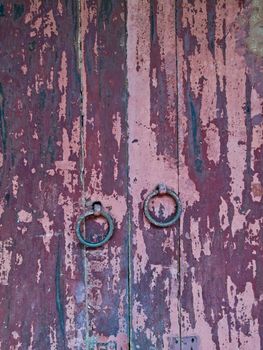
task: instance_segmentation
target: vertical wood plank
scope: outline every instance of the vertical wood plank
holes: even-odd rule
[[[158,183],[163,182],[178,191],[177,133],[176,92],[177,88],[176,69],[175,5],[174,1],[141,1],[133,0],[128,2],[128,22],[127,26],[128,34],[127,52],[129,99],[128,105],[129,145],[129,186],[131,215],[130,219],[131,231],[131,278],[130,282],[131,294],[131,347],[135,349],[172,349],[179,334],[178,320],[179,316],[178,293],[178,281],[179,265],[178,260],[179,236],[177,228],[158,229],[149,224],[143,214],[143,202],[149,192],[153,190]],[[163,219],[174,211],[174,203],[167,198],[157,199],[154,205],[155,214]]]
[[[181,225],[181,266],[182,288],[181,302],[182,312],[182,336],[197,335],[200,349],[261,349],[263,345],[262,332],[262,192],[262,67],[263,59],[260,43],[262,43],[262,9],[259,1],[189,1],[179,0],[178,5],[178,41],[179,85],[182,89],[179,96],[180,134],[180,191],[185,207]]]
[[[77,48],[77,10],[76,3],[71,1],[54,1],[50,2],[34,1],[6,1],[0,3],[0,125],[1,133],[0,137],[1,193],[0,255],[1,349],[83,349],[85,345],[85,294],[82,261],[79,248],[75,238],[75,223],[81,194],[80,175],[80,91]]]
[[[102,247],[95,250],[86,250],[85,255],[88,331],[88,349],[109,348],[121,350],[128,349],[128,334],[129,328],[128,305],[128,265],[129,255],[128,251],[127,192],[127,126],[126,117],[127,113],[126,62],[126,1],[98,1],[86,0],[81,2],[81,28],[82,62],[83,124],[84,128],[83,135],[85,141],[84,158],[84,175],[86,199],[88,203],[92,201],[100,201],[105,209],[109,211],[115,220],[115,228],[114,235],[110,241]],[[101,230],[101,222],[93,225],[89,223],[89,238],[102,237],[106,226]]]

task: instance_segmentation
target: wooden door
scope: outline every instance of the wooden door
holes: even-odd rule
[[[80,132],[80,96],[81,89],[78,64],[78,52],[76,48],[78,22],[77,17],[78,7],[69,1],[67,6],[59,2],[21,1],[5,1],[0,3],[1,77],[1,267],[1,349],[61,349],[76,346],[83,347],[86,330],[85,323],[85,299],[82,295],[86,289],[81,287],[84,283],[83,260],[76,241],[74,224],[81,207],[82,190]]]
[[[1,286],[1,349],[95,349],[116,344],[125,350],[128,346],[128,252],[126,200],[127,196],[127,155],[126,116],[127,94],[125,86],[126,72],[126,51],[125,3],[120,0],[116,3],[87,1],[6,1],[0,3],[1,73],[0,85],[1,161],[1,264],[0,270]],[[114,236],[110,243],[97,250],[89,250],[82,246],[76,237],[76,222],[79,215],[86,211],[92,200],[101,201],[106,211],[110,210],[116,222]],[[101,224],[95,224],[89,228],[93,233]]]
[[[263,60],[262,51],[262,30],[263,10],[261,1],[179,1],[177,17],[178,25],[177,39],[178,49],[178,80],[183,92],[179,94],[179,106],[180,124],[179,139],[180,149],[179,184],[180,195],[184,205],[184,211],[180,224],[181,246],[181,333],[183,337],[197,335],[202,349],[263,349],[262,268],[263,256],[262,225],[263,209],[262,194],[263,147],[262,108],[263,104],[262,75]]]
[[[189,349],[214,350],[261,350],[263,346],[263,300],[262,183],[263,59],[262,38],[263,8],[260,0],[216,0],[130,0],[59,0],[55,1],[27,0],[15,1],[0,1],[0,171],[0,319],[1,323],[0,350],[10,349],[165,350]],[[80,243],[76,234],[76,223],[82,214],[93,209],[94,200],[115,219],[113,237],[101,247],[89,248]],[[163,228],[151,224],[144,214],[144,200],[161,183],[174,190],[179,196],[182,207],[180,218],[171,226]],[[169,194],[160,193],[150,203],[150,213],[157,220],[164,222],[178,209]],[[104,237],[108,227],[101,215],[86,220],[84,238],[96,242]]]

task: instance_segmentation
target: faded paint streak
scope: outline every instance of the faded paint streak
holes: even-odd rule
[[[12,256],[12,251],[13,241],[10,237],[10,239],[4,241],[0,241],[0,284],[3,285],[8,285],[8,279],[11,268]]]
[[[255,257],[262,254],[262,242],[260,242],[260,208],[255,200],[251,200],[252,182],[259,183],[259,168],[260,128],[252,126],[252,117],[262,113],[262,96],[259,92],[259,84],[253,92],[251,84],[251,76],[259,69],[257,65],[246,66],[252,62],[240,48],[241,21],[237,19],[243,9],[236,2],[217,1],[213,18],[207,13],[209,1],[196,1],[191,3],[183,0],[178,3],[178,57],[185,58],[178,61],[179,86],[182,85],[182,94],[179,94],[180,128],[180,187],[181,198],[186,205],[181,222],[181,278],[182,336],[199,335],[201,349],[262,348],[259,337],[262,328],[259,313],[262,307],[259,305],[258,296],[263,290],[256,286],[259,279],[258,270],[261,262],[255,263]],[[191,190],[189,186],[189,177],[192,183]],[[247,24],[248,18],[242,17]],[[252,170],[255,164],[256,171]]]
[[[81,1],[80,43],[82,52],[80,65],[82,84],[82,120],[83,124],[82,133],[84,162],[83,167],[83,202],[88,208],[92,201],[100,201],[104,207],[114,218],[115,228],[113,238],[99,250],[87,250],[85,257],[85,265],[87,312],[87,327],[89,331],[88,346],[92,349],[107,344],[116,343],[117,350],[128,348],[128,301],[127,278],[128,271],[127,248],[127,151],[126,147],[127,137],[126,107],[127,101],[126,80],[126,2],[122,0],[117,2],[105,1],[94,3],[90,1]],[[100,220],[89,220],[87,236],[90,239],[98,239],[104,235],[105,228]],[[117,314],[122,315],[118,320]]]
[[[131,342],[132,346],[144,349],[162,349],[168,336],[179,334],[178,319],[178,283],[173,281],[178,272],[175,268],[178,249],[176,229],[159,230],[151,226],[142,213],[142,205],[147,193],[153,190],[158,183],[163,182],[178,191],[177,167],[178,163],[176,158],[177,148],[177,128],[176,95],[177,91],[176,66],[176,57],[174,2],[170,1],[165,2],[152,0],[154,1],[134,1],[128,2],[128,35],[127,54],[129,97],[128,108],[129,140],[128,138],[129,170],[132,220],[131,227],[132,237],[131,254],[132,258],[131,303],[133,332]],[[154,208],[164,214],[169,212],[171,204],[163,198],[161,204],[156,201]],[[149,266],[166,266],[155,276],[156,280],[152,280],[154,271]],[[145,293],[150,284],[152,288],[145,299]]]
[[[46,36],[50,38],[53,35],[51,34],[58,35],[57,27],[56,26],[56,22],[53,14],[53,10],[50,10],[46,15],[44,29],[44,36]]]
[[[53,229],[54,221],[49,218],[49,214],[45,211],[43,213],[43,217],[38,219],[38,220],[41,224],[45,233],[43,236],[43,242],[45,246],[46,251],[49,252],[50,252],[50,244],[54,233]]]
[[[1,264],[1,278],[7,286],[1,289],[1,312],[0,316],[2,345],[8,349],[25,348],[37,349],[84,348],[86,330],[81,319],[85,320],[85,302],[75,304],[75,285],[83,280],[83,269],[81,251],[76,243],[75,230],[75,221],[79,213],[80,183],[80,107],[81,94],[76,62],[78,58],[75,45],[78,27],[77,2],[70,0],[66,2],[59,1],[45,2],[33,0],[23,1],[15,5],[4,5],[4,16],[1,16],[0,27],[1,46],[0,51],[1,78],[0,97],[0,116],[2,129],[1,150],[2,157],[1,180],[1,238],[3,242],[12,240],[12,247],[3,250],[5,265]],[[55,252],[60,239],[60,293],[65,311],[65,335],[64,340],[59,329],[60,322],[56,307],[55,269],[56,263]],[[30,297],[30,307],[27,306]]]
[[[61,101],[59,107],[59,119],[60,121],[63,117],[64,121],[66,118],[66,108],[67,88],[68,83],[67,72],[67,63],[66,52],[64,51],[62,52],[61,63],[61,70],[59,74],[58,84],[60,92],[61,92]]]

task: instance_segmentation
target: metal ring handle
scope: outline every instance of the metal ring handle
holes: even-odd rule
[[[164,184],[159,184],[146,198],[144,202],[144,213],[147,219],[153,224],[158,227],[166,228],[174,224],[179,218],[181,214],[182,210],[182,209],[179,197],[174,190],[173,190],[169,188]],[[176,204],[176,211],[174,215],[169,221],[163,222],[158,221],[154,219],[150,213],[149,208],[149,204],[151,199],[156,196],[160,195],[164,195],[167,194],[171,196],[174,200]]]
[[[112,237],[114,229],[114,224],[113,219],[109,213],[102,209],[101,205],[99,204],[94,204],[93,208],[90,210],[79,216],[76,226],[76,233],[79,240],[82,244],[90,248],[96,248],[101,246],[107,242],[108,242],[111,237]],[[104,239],[98,242],[92,242],[88,241],[84,238],[82,233],[81,230],[81,224],[85,218],[89,217],[90,216],[97,216],[97,217],[101,216],[105,218],[108,224],[108,228],[107,233]]]

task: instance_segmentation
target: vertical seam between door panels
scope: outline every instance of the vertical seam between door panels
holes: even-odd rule
[[[132,261],[131,242],[131,205],[132,203],[129,190],[130,190],[129,163],[129,123],[128,108],[129,92],[128,83],[129,85],[128,78],[128,59],[127,61],[128,54],[127,50],[128,30],[127,21],[128,23],[128,3],[129,2],[125,1],[125,39],[126,55],[125,59],[126,65],[126,99],[127,97],[126,104],[126,113],[125,117],[126,129],[126,153],[127,171],[126,175],[127,179],[126,190],[127,217],[126,223],[127,225],[127,236],[128,234],[127,241],[128,239],[127,249],[128,261],[127,288],[128,318],[127,332],[128,338],[128,349],[132,349],[131,340],[132,328],[131,305],[131,301],[132,299],[131,294],[132,276],[131,265]]]
[[[77,19],[78,17],[78,24],[77,22],[78,28],[77,48],[78,58],[78,65],[80,80],[80,113],[81,111],[80,120],[80,143],[81,147],[80,160],[80,178],[82,190],[82,194],[81,199],[82,207],[85,208],[85,163],[84,165],[85,159],[85,131],[84,133],[85,113],[83,103],[83,79],[85,79],[82,74],[83,56],[82,37],[81,39],[82,32],[81,5],[83,0],[78,0],[78,9],[77,7],[78,14]],[[88,321],[88,301],[86,296],[87,278],[87,270],[86,251],[84,247],[81,251],[82,259],[84,267],[84,274],[85,296],[85,317],[86,321],[85,340],[85,348],[88,350],[88,344],[87,340],[89,336]]]
[[[131,341],[132,327],[131,308],[131,286],[132,282],[131,269],[131,265],[132,261],[131,256],[131,216],[130,211],[129,209],[127,214],[128,216],[127,228],[128,226],[128,349],[132,349]],[[127,198],[129,197],[129,193],[127,196]],[[129,204],[129,200],[128,199],[128,204]],[[129,174],[129,170],[127,173]],[[129,186],[128,184],[127,188]]]
[[[179,146],[180,148],[179,135],[180,135],[179,130],[179,79],[178,58],[179,60],[178,53],[178,0],[175,0],[175,45],[176,67],[176,82],[177,86],[176,97],[176,126],[177,148],[176,152],[177,162],[177,182],[178,194],[180,197],[180,173],[179,169],[180,163],[180,153]],[[180,349],[182,349],[182,336],[181,313],[181,220],[179,217],[178,224],[178,282],[179,286],[178,287],[178,312],[179,334]]]

